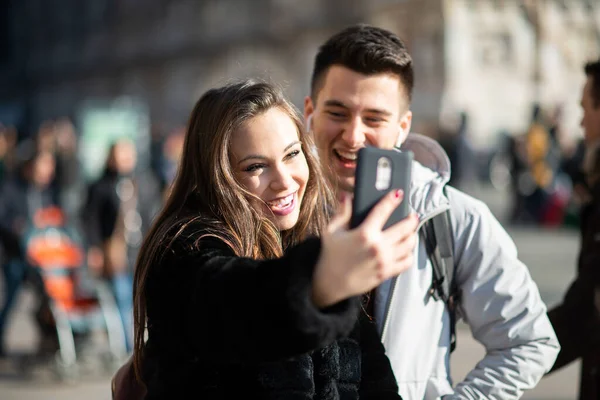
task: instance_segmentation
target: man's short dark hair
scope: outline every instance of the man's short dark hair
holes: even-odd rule
[[[321,46],[315,60],[311,83],[311,92],[314,100],[324,75],[332,65],[340,65],[356,72],[368,75],[383,73],[392,73],[398,75],[406,90],[409,104],[411,99],[414,79],[412,59],[405,45],[399,37],[392,32],[365,24],[359,24],[347,28],[333,36]]]
[[[597,61],[587,63],[584,69],[587,76],[592,78],[591,83],[592,83],[591,88],[591,95],[593,102],[594,107],[598,107],[600,104],[600,59],[596,60]]]

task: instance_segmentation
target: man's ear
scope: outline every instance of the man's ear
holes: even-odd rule
[[[306,128],[307,132],[311,132],[312,130],[312,114],[310,114],[306,119],[305,125],[306,123]]]
[[[402,144],[406,139],[410,131],[412,119],[412,113],[409,109],[405,114],[400,120],[399,125],[399,132],[396,143],[396,147],[401,147]]]
[[[304,115],[306,127],[307,131],[310,132],[312,128],[312,115],[314,111],[314,106],[312,100],[310,96],[306,96],[304,100]]]

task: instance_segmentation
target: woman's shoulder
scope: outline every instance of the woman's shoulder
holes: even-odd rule
[[[214,251],[229,252],[233,253],[225,238],[218,231],[212,223],[202,218],[183,219],[175,222],[172,225],[160,239],[163,251],[179,257],[192,257],[201,255],[205,253]]]
[[[151,257],[150,270],[151,280],[155,282],[177,281],[190,278],[188,274],[201,269],[217,257],[227,257],[234,256],[234,253],[224,240],[216,236],[212,236],[210,226],[200,221],[193,220],[173,224],[167,229],[155,236],[159,243],[155,248],[154,253]]]

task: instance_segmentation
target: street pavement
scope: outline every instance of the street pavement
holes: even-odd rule
[[[546,230],[530,227],[516,227],[507,229],[516,243],[521,258],[528,266],[533,279],[538,283],[543,300],[550,306],[559,302],[564,291],[574,275],[578,244],[577,232],[570,230]],[[110,372],[92,368],[77,380],[70,382],[57,381],[50,368],[44,366],[33,368],[33,372],[26,376],[19,372],[18,364],[14,357],[0,360],[0,400],[17,400],[44,399],[69,400],[73,399],[98,400],[110,399]],[[37,336],[31,315],[34,306],[33,295],[29,290],[24,290],[19,297],[10,328],[7,334],[7,343],[11,354],[25,354],[34,350]],[[568,400],[576,398],[578,382],[578,363],[543,379],[537,387],[523,395],[524,400]],[[458,347],[452,357],[451,365],[452,375],[455,381],[459,381],[473,368],[484,353],[483,349],[471,336],[467,326],[460,323],[458,331]],[[472,188],[469,192],[485,202],[502,222],[508,203],[506,194],[499,193],[489,188]]]

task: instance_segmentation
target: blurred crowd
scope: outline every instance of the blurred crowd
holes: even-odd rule
[[[148,166],[138,163],[138,148],[135,142],[125,137],[114,140],[106,150],[107,156],[100,177],[89,180],[84,177],[79,147],[81,138],[70,118],[61,118],[41,123],[36,134],[23,138],[13,126],[0,126],[0,260],[2,264],[4,287],[0,313],[0,354],[6,354],[5,334],[18,293],[23,284],[36,280],[36,269],[31,260],[31,233],[42,228],[39,217],[45,210],[58,209],[62,214],[61,227],[68,227],[85,258],[81,264],[91,278],[104,281],[110,287],[127,333],[127,349],[131,351],[132,335],[132,275],[137,251],[142,241],[143,234],[161,205],[170,183],[174,177],[183,142],[183,129],[177,129],[166,135],[154,138],[150,151],[150,162]],[[41,335],[40,349],[57,349],[56,335]],[[47,320],[49,316],[41,304],[36,316],[41,329],[56,322]],[[51,325],[47,332],[55,332]]]
[[[440,128],[436,138],[444,148],[451,162],[452,168],[451,185],[464,189],[474,182],[483,181],[492,185],[496,190],[509,191],[511,201],[506,219],[508,223],[522,225],[533,225],[543,227],[555,227],[560,226],[577,227],[580,207],[584,200],[584,174],[582,168],[584,153],[583,138],[573,142],[561,127],[562,108],[558,106],[549,112],[545,112],[539,104],[533,104],[531,114],[531,118],[528,128],[522,132],[499,132],[498,143],[488,152],[477,152],[470,143],[468,133],[468,115],[461,112],[457,128]]]

